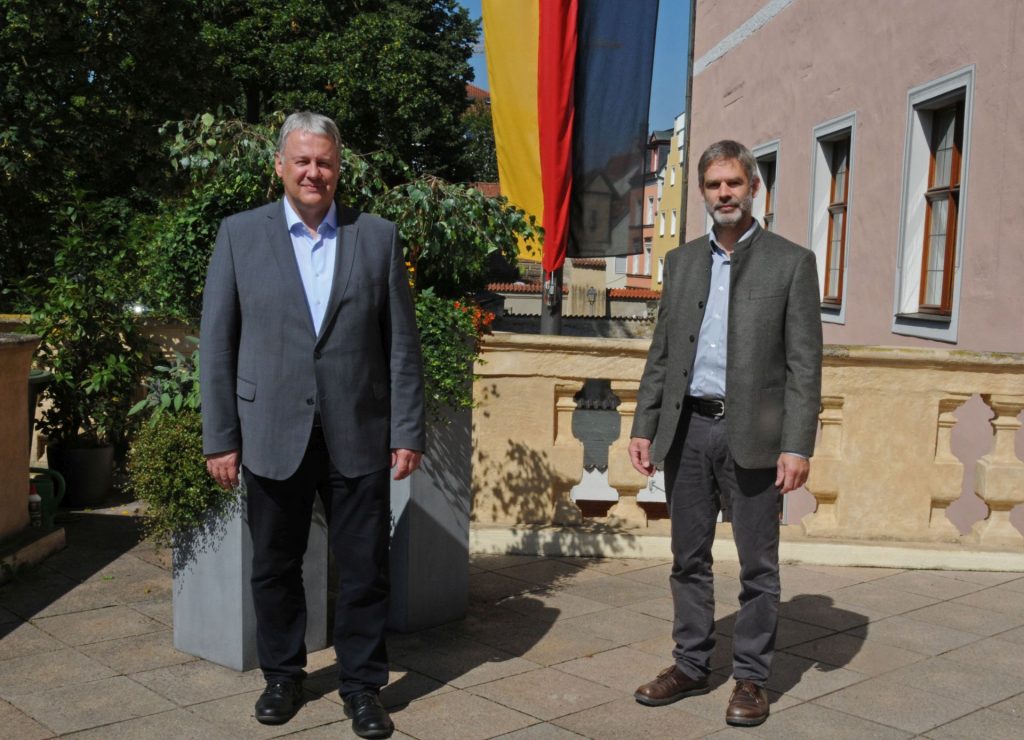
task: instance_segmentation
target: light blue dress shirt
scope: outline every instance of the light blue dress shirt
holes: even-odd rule
[[[284,205],[287,224],[296,260],[315,332],[319,335],[332,285],[337,251],[337,211],[336,204],[332,203],[328,212],[318,227],[316,236],[312,236],[285,196]]]
[[[710,287],[696,348],[695,360],[689,388],[689,395],[701,398],[724,399],[726,394],[727,341],[731,264],[730,255],[719,245],[713,229],[709,234],[712,260]],[[756,228],[756,222],[742,236],[737,243],[750,237]]]

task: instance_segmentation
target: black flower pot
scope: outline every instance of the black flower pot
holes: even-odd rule
[[[114,445],[98,447],[83,447],[65,443],[56,443],[49,446],[47,451],[49,466],[59,472],[66,480],[66,493],[63,504],[71,508],[95,507],[106,500],[112,490],[113,460]]]

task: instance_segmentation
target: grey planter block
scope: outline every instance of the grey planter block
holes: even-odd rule
[[[191,539],[176,541],[173,554],[173,608],[174,646],[181,651],[239,671],[245,671],[257,667],[255,618],[250,580],[251,575],[252,543],[245,519],[244,493],[239,503],[224,519],[211,522]],[[308,651],[320,650],[327,645],[327,528],[322,506],[317,498],[303,569],[308,614],[306,644]]]
[[[400,632],[420,630],[464,618],[468,605],[468,552],[471,497],[471,409],[452,411],[450,425],[431,425],[428,431],[427,451],[420,469],[407,479],[391,483],[392,538],[390,554],[391,596],[389,627]]]

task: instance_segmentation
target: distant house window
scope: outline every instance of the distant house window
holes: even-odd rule
[[[657,281],[659,284],[663,283],[664,275],[664,263],[665,261],[663,257],[658,258],[658,268]]]
[[[653,225],[654,221],[655,209],[654,196],[649,196],[647,202],[647,208],[646,217],[644,221],[644,225]]]
[[[616,256],[614,264],[614,273],[618,275],[626,274],[627,268],[627,256]]]
[[[644,260],[642,274],[649,276],[651,272],[652,243],[649,239],[644,242],[644,252],[643,256]]]
[[[848,137],[831,142],[830,193],[830,201],[828,207],[828,244],[826,260],[823,302],[838,305],[842,303],[843,277],[847,223],[847,197],[849,181],[849,167],[850,141]]]
[[[670,169],[670,187],[674,187],[676,183],[676,167],[673,165]]]
[[[952,306],[953,280],[961,170],[961,154],[963,138],[963,99],[931,113],[932,118],[928,186],[924,196],[926,209],[920,292],[920,312],[949,316]]]
[[[659,215],[659,236],[664,236],[665,232],[665,226],[666,222],[664,210]]]
[[[677,210],[673,208],[671,212],[670,223],[670,235],[675,236],[677,231]]]
[[[970,66],[908,91],[907,129],[903,171],[903,186],[893,332],[943,341],[957,342],[960,286],[965,246],[962,214],[969,191],[968,181],[975,68]]]

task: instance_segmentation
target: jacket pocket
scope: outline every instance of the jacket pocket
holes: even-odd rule
[[[774,298],[778,298],[786,296],[787,292],[784,287],[771,287],[763,288],[752,288],[749,293],[749,299],[756,300]]]
[[[248,401],[253,401],[256,393],[256,383],[253,382],[240,377],[236,377],[236,394],[238,398]]]

